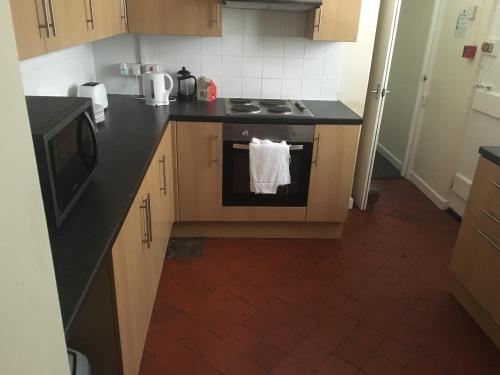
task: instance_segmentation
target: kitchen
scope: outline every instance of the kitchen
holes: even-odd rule
[[[82,9],[71,9],[70,3],[46,0],[35,10],[31,1],[11,1],[20,67],[33,135],[50,242],[48,263],[53,263],[51,293],[62,313],[54,321],[53,368],[45,373],[67,373],[59,360],[61,344],[77,350],[75,361],[83,367],[89,360],[93,373],[272,373],[313,370],[325,373],[363,369],[367,373],[382,373],[406,366],[411,373],[435,353],[412,349],[409,335],[388,333],[374,321],[378,313],[404,307],[403,326],[423,311],[382,293],[380,280],[396,284],[379,252],[362,246],[372,235],[377,246],[410,239],[418,226],[398,224],[398,234],[391,226],[395,218],[371,216],[352,208],[351,194],[371,58],[358,64],[359,57],[372,55],[379,6],[369,2],[321,1],[266,2],[278,8],[262,11],[262,2],[215,1],[167,2],[146,7],[139,1],[82,2]],[[275,178],[270,194],[257,194],[259,173],[251,168],[257,146],[252,138],[274,141],[273,147],[284,141],[288,177],[281,187]],[[403,186],[422,206],[436,232],[428,237],[451,249],[459,225],[447,216],[436,214],[412,188]],[[164,258],[169,238],[205,238],[201,257],[175,260]],[[356,264],[372,285],[350,292],[340,286],[354,274],[347,267]],[[57,165],[66,163],[76,152],[80,153],[84,172],[68,176]],[[76,150],[68,150],[63,134],[52,130],[77,125]],[[439,306],[458,315],[457,306],[441,292]],[[474,331],[483,350],[479,358],[494,354],[482,336]],[[406,361],[394,357],[395,348],[409,354]],[[273,328],[262,330],[262,320],[274,323]],[[372,348],[365,335],[379,338]],[[424,301],[439,297],[426,290]],[[325,285],[340,285],[333,295]],[[71,98],[43,98],[39,95],[67,96]],[[18,364],[10,361],[5,369],[15,369]],[[487,356],[491,369],[498,363]],[[42,141],[62,136],[60,142]],[[353,355],[360,345],[363,355]],[[25,21],[34,14],[35,24]]]

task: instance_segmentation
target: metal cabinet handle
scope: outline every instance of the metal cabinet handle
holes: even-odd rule
[[[216,3],[216,26],[219,27],[220,27],[220,9],[221,5],[220,0],[217,0]]]
[[[125,26],[126,31],[128,31],[128,22],[127,11],[127,7],[126,0],[121,0],[122,4],[122,12],[121,19],[123,19]]]
[[[90,15],[90,19],[86,18],[88,19],[86,21],[88,25],[90,22],[92,30],[96,29],[95,28],[94,10],[93,3],[94,3],[93,0],[89,0]]]
[[[39,29],[41,30],[45,30],[47,39],[48,38],[50,38],[49,18],[48,7],[46,1],[47,0],[42,0],[42,8],[43,12],[44,24],[39,24]]]
[[[487,241],[497,250],[500,251],[500,245],[499,245],[494,241],[487,235],[479,229],[476,228],[476,231]]]
[[[319,11],[318,23],[315,26],[317,29],[319,33],[321,29],[322,15],[322,6],[320,6]]]
[[[148,228],[149,242],[151,243],[153,240],[153,234],[152,221],[151,202],[151,198],[149,192],[147,195],[147,203],[148,221]]]
[[[148,203],[149,195],[148,193],[148,198],[142,200],[140,207],[141,213],[143,209],[145,213],[145,231],[142,235],[142,243],[147,245],[147,248],[150,249],[150,236],[149,225],[149,221],[148,216],[149,218],[148,209]]]
[[[49,10],[50,14],[51,22],[49,25],[52,29],[52,33],[55,38],[57,35],[57,31],[55,15],[54,11],[53,6],[52,0],[48,0],[49,6]]]
[[[166,164],[165,155],[162,155],[162,157],[159,161],[159,162],[162,166],[163,180],[163,188],[160,184],[160,191],[161,191],[165,194],[163,195],[167,195],[167,188],[166,169]]]
[[[490,183],[495,187],[499,189],[500,189],[500,184],[492,180],[490,180]]]
[[[318,166],[319,146],[320,148],[320,135],[318,132],[318,136],[314,138],[314,142],[317,142],[316,147],[316,151],[314,160],[311,162],[314,164],[317,166]]]
[[[221,130],[219,129],[217,136],[211,137],[211,139],[215,139],[217,142],[217,155],[215,159],[211,161],[214,163],[218,163],[217,164],[219,167],[220,165],[221,144]]]
[[[238,144],[234,143],[232,147],[233,149],[244,150],[249,150],[249,145],[247,144]],[[299,151],[304,149],[304,145],[290,145],[289,147],[290,151]]]
[[[500,219],[495,216],[494,214],[489,211],[485,209],[484,208],[483,213],[497,224],[500,225]]]

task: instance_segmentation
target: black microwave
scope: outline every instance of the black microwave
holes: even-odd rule
[[[97,144],[96,129],[91,98],[27,96],[26,100],[42,193],[48,225],[52,227],[60,227],[90,182],[97,166]]]

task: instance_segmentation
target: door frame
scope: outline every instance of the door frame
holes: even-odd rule
[[[435,0],[431,24],[428,35],[420,77],[421,77],[418,92],[414,106],[405,155],[400,175],[408,179],[412,169],[416,155],[417,147],[420,137],[420,133],[423,121],[423,112],[425,105],[423,100],[427,93],[425,93],[432,78],[432,71],[430,71],[434,61],[436,53],[435,48],[441,27],[439,22],[443,14],[445,2],[444,0]],[[423,80],[423,76],[427,77],[426,81]]]
[[[368,177],[365,183],[364,189],[364,195],[358,209],[364,211],[367,207],[368,199],[371,183],[376,151],[378,143],[384,104],[386,95],[380,97],[378,105],[374,129],[374,133],[370,153],[368,169]],[[380,95],[382,91],[386,91],[392,62],[400,15],[401,5],[403,0],[396,0],[396,4],[394,14],[391,21],[391,32],[384,70],[380,84],[377,84],[377,88],[380,92],[376,95]],[[367,97],[374,94],[375,87],[368,86]],[[368,82],[372,84],[376,84],[374,82]],[[368,98],[365,102],[368,103]],[[373,67],[373,60],[372,62],[372,69]]]

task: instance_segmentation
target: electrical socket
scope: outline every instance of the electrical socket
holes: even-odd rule
[[[142,70],[144,73],[149,72],[159,72],[160,68],[160,65],[158,64],[143,64],[142,66]]]
[[[131,63],[121,62],[120,65],[120,74],[123,76],[129,77],[131,76],[136,77],[141,75],[141,64],[139,63]]]

